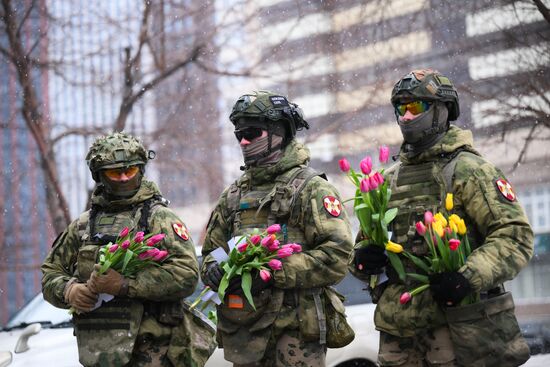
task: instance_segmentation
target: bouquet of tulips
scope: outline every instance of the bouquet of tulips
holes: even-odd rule
[[[231,248],[226,260],[219,262],[224,271],[217,293],[220,300],[224,300],[225,294],[228,286],[233,278],[241,277],[241,286],[244,295],[251,306],[255,309],[255,306],[251,292],[252,282],[252,271],[257,271],[264,282],[269,282],[272,277],[272,272],[283,269],[281,259],[302,251],[301,245],[294,243],[285,244],[281,245],[276,234],[282,230],[280,224],[273,224],[264,231],[260,233],[256,232],[240,237],[236,242],[235,246]],[[201,301],[209,301],[213,292],[207,286],[192,304],[192,308],[196,307]],[[205,305],[200,308],[204,309]]]
[[[455,214],[449,214],[453,208],[453,194],[449,192],[446,196],[445,203],[446,214],[439,212],[434,215],[431,211],[426,211],[424,215],[424,221],[416,223],[416,232],[423,237],[428,245],[429,255],[422,258],[417,257],[407,252],[403,253],[419,268],[426,274],[407,273],[408,276],[418,281],[423,284],[410,291],[403,293],[400,298],[400,303],[405,304],[409,302],[411,298],[429,288],[429,275],[444,272],[457,271],[464,265],[467,258],[471,252],[471,248],[468,239],[466,226],[464,220]],[[464,299],[463,304],[473,303],[477,301],[477,295],[470,295]]]
[[[392,190],[388,187],[388,183],[384,177],[384,169],[377,170],[373,169],[373,161],[369,155],[360,161],[360,167],[361,173],[357,173],[350,167],[350,163],[344,158],[339,161],[339,165],[341,170],[346,173],[351,182],[356,186],[356,193],[354,199],[354,210],[358,219],[360,224],[360,228],[364,238],[359,244],[363,246],[380,246],[386,249],[391,265],[395,268],[401,279],[405,278],[404,268],[398,254],[403,251],[402,246],[389,240],[388,230],[388,226],[392,220],[396,217],[398,208],[387,209]],[[387,163],[389,158],[389,148],[382,145],[379,149],[379,161],[382,163]],[[371,288],[375,287],[378,281],[378,275],[371,275],[369,284]]]
[[[110,268],[127,277],[134,276],[142,269],[149,266],[159,266],[168,256],[167,250],[159,250],[155,245],[164,239],[165,234],[151,234],[145,235],[144,232],[138,232],[134,235],[131,234],[129,228],[125,227],[120,232],[114,244],[110,242],[99,250],[99,260],[100,270],[97,272],[101,275]]]

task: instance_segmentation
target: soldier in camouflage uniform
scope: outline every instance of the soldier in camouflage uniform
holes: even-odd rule
[[[269,225],[277,223],[282,226],[281,243],[300,243],[304,251],[283,259],[283,270],[273,271],[272,283],[265,283],[257,274],[253,277],[252,292],[257,311],[253,310],[247,302],[239,308],[234,308],[226,302],[218,306],[217,338],[224,349],[224,357],[236,366],[324,366],[326,349],[331,343],[331,323],[335,316],[324,311],[336,308],[343,313],[343,306],[338,294],[330,286],[336,284],[345,276],[347,259],[352,248],[350,227],[336,190],[322,175],[308,167],[310,157],[308,149],[295,139],[296,131],[308,126],[299,107],[280,95],[265,91],[260,91],[239,97],[230,115],[244,158],[244,174],[223,192],[207,226],[207,232],[202,251],[204,260],[201,270],[201,276],[205,284],[217,291],[223,271],[210,252],[221,247],[228,253],[228,240],[256,230],[263,230]],[[229,286],[227,293],[243,296],[239,280]]]
[[[527,264],[533,253],[533,232],[514,192],[501,171],[482,157],[473,147],[472,133],[449,124],[459,116],[458,95],[450,80],[436,71],[429,69],[411,71],[394,86],[391,99],[404,140],[399,157],[400,162],[388,170],[392,191],[389,207],[396,207],[400,210],[392,225],[392,240],[403,245],[409,251],[418,256],[426,255],[428,250],[423,240],[415,231],[415,222],[422,221],[425,210],[436,212],[443,209],[445,195],[449,192],[454,194],[454,212],[465,220],[471,245],[475,249],[459,271],[430,276],[430,289],[415,296],[405,305],[400,305],[400,295],[418,285],[412,279],[402,283],[391,266],[385,268],[389,280],[371,290],[373,301],[378,303],[375,314],[375,324],[380,333],[379,364],[385,366],[457,366],[456,347],[451,340],[445,313],[446,308],[458,305],[465,296],[473,292],[480,293],[482,297],[491,297],[492,292],[501,292],[499,285],[513,278]],[[357,278],[367,281],[370,275],[383,272],[388,260],[378,246],[369,246],[355,249],[348,268]],[[423,273],[411,263],[403,261],[408,272]],[[510,355],[492,365],[509,366]],[[480,361],[475,366],[491,365],[492,362]],[[479,345],[492,342],[486,338],[478,341]],[[526,352],[509,350],[510,354]]]
[[[168,366],[177,365],[196,366],[202,363],[192,361],[189,352],[189,331],[184,329],[182,300],[193,292],[198,280],[198,266],[193,243],[183,222],[167,207],[167,203],[154,183],[143,179],[147,160],[154,157],[154,151],[146,151],[142,144],[132,136],[122,133],[116,133],[97,139],[90,148],[86,159],[94,180],[99,183],[92,195],[91,208],[74,221],[59,235],[41,268],[43,273],[42,283],[44,298],[56,307],[76,309],[73,318],[78,345],[80,362],[86,366]],[[97,274],[98,251],[100,246],[115,240],[120,230],[125,227],[147,233],[164,233],[165,237],[158,247],[168,251],[170,256],[160,265],[145,268],[133,278],[128,278],[111,269],[101,276]],[[92,311],[100,292],[115,295],[114,299]]]

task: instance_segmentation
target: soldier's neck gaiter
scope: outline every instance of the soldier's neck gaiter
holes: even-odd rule
[[[259,137],[249,144],[241,147],[244,160],[244,163],[248,166],[255,166],[272,164],[278,162],[282,155],[282,145],[283,137],[272,133],[271,138],[271,148],[269,145],[269,136]]]
[[[106,193],[110,196],[114,198],[128,198],[136,194],[140,188],[143,175],[140,171],[131,179],[126,182],[113,181],[104,176],[104,174],[100,174],[100,182],[104,185]]]
[[[445,134],[448,128],[448,109],[443,105],[436,102],[431,106],[429,110],[425,112],[413,120],[405,121],[398,119],[398,123],[409,152],[415,153],[419,153],[435,145]]]

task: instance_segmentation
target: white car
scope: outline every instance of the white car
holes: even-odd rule
[[[71,367],[79,365],[76,339],[73,335],[73,330],[68,310],[56,308],[48,303],[43,298],[41,293],[34,298],[9,321],[5,328],[0,330],[0,367],[30,367],[34,366],[47,367]],[[374,305],[368,302],[368,294],[360,289],[364,286],[349,275],[336,287],[347,296],[346,309],[348,319],[356,333],[355,340],[346,347],[337,349],[329,349],[327,353],[327,367],[367,367],[376,366],[379,333],[374,328],[373,319]],[[218,348],[207,362],[206,367],[214,367],[233,366],[230,362],[223,360],[223,350]],[[188,299],[195,299],[195,294]]]

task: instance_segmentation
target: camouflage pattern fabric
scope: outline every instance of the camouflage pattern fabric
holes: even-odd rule
[[[171,210],[163,206],[157,206],[149,218],[149,230],[153,233],[163,233],[167,236],[158,246],[168,251],[171,256],[159,266],[148,267],[129,280],[128,301],[140,304],[156,305],[161,312],[173,307],[178,307],[182,299],[193,292],[198,280],[198,264],[191,238],[185,241],[174,233],[172,223],[183,223]],[[66,283],[73,277],[83,283],[87,281],[90,273],[87,269],[96,262],[97,251],[91,252],[84,257],[80,253],[83,248],[90,247],[89,242],[81,238],[79,224],[82,219],[89,217],[89,211],[82,214],[80,219],[72,222],[68,227],[55,241],[41,268],[43,273],[42,284],[44,298],[56,307],[70,308],[65,302],[63,294]],[[141,211],[133,208],[140,208],[145,201],[161,194],[154,183],[144,180],[138,192],[132,198],[111,201],[106,198],[101,184],[95,191],[92,198],[92,204],[99,208],[95,227],[98,232],[116,236],[121,229],[120,224],[136,224],[137,220],[127,216],[129,212],[138,215]],[[184,325],[177,319],[161,318],[146,310],[140,322],[137,337],[148,340],[153,344],[168,339],[170,348],[174,345],[181,345],[177,339],[185,336],[189,331],[179,331]],[[98,333],[98,341],[91,341],[86,346],[95,345],[97,349],[90,352],[99,355],[98,360],[112,361],[121,359],[111,347],[109,339],[106,334]],[[77,265],[78,259],[90,262],[88,266]],[[178,365],[176,361],[171,361],[173,365]]]
[[[474,154],[458,155],[452,185],[455,206],[453,212],[465,219],[471,243],[475,249],[460,272],[467,278],[475,292],[487,291],[512,278],[527,264],[533,253],[533,233],[526,216],[517,199],[510,201],[498,189],[496,180],[505,179],[501,171],[485,159]],[[410,338],[427,329],[433,329],[446,324],[444,313],[433,299],[429,290],[416,296],[406,305],[399,304],[399,296],[404,292],[411,289],[414,283],[404,284],[394,279],[383,291],[375,313],[375,322],[377,329],[392,335]],[[460,150],[474,151],[471,132],[452,126],[441,141],[431,148],[417,155],[409,154],[402,149],[400,156],[402,166],[418,167],[429,162],[438,162],[448,155]],[[408,218],[409,222],[400,224],[397,220],[394,226],[410,226],[408,241],[402,244],[411,251],[415,241],[414,218]],[[393,195],[389,206],[399,206],[403,208],[419,205],[421,214],[425,208],[419,200],[420,196],[413,195],[406,203],[397,203]],[[366,280],[353,266],[353,258],[349,263],[349,270],[360,279]],[[444,182],[438,177],[441,187],[440,203],[444,202]],[[405,264],[410,267],[414,265]]]
[[[238,364],[267,363],[267,358],[263,358],[264,352],[274,348],[279,337],[290,330],[299,330],[301,342],[309,334],[308,341],[319,344],[319,324],[316,311],[310,289],[326,287],[337,283],[346,275],[346,260],[352,247],[352,241],[349,224],[345,211],[336,216],[330,214],[324,205],[324,198],[330,196],[339,199],[339,194],[333,186],[320,177],[313,177],[306,185],[298,199],[299,206],[297,210],[298,226],[302,233],[289,233],[288,243],[300,237],[303,251],[282,260],[284,269],[274,272],[274,286],[270,291],[270,296],[266,298],[265,311],[253,327],[238,324],[224,319],[225,309],[218,313],[218,339],[223,344],[226,359]],[[294,168],[309,163],[309,150],[293,139],[286,148],[280,161],[273,165],[261,167],[250,167],[237,182],[245,180],[252,191],[261,188],[274,186],[276,178]],[[229,223],[228,210],[229,187],[222,194],[208,224],[206,236],[202,251],[204,258],[201,274],[204,277],[208,264],[214,261],[209,252],[221,247],[228,252],[227,241],[239,233],[232,233],[233,223]],[[256,228],[267,228],[266,216],[258,214]],[[307,323],[298,316],[307,317],[314,319]]]

